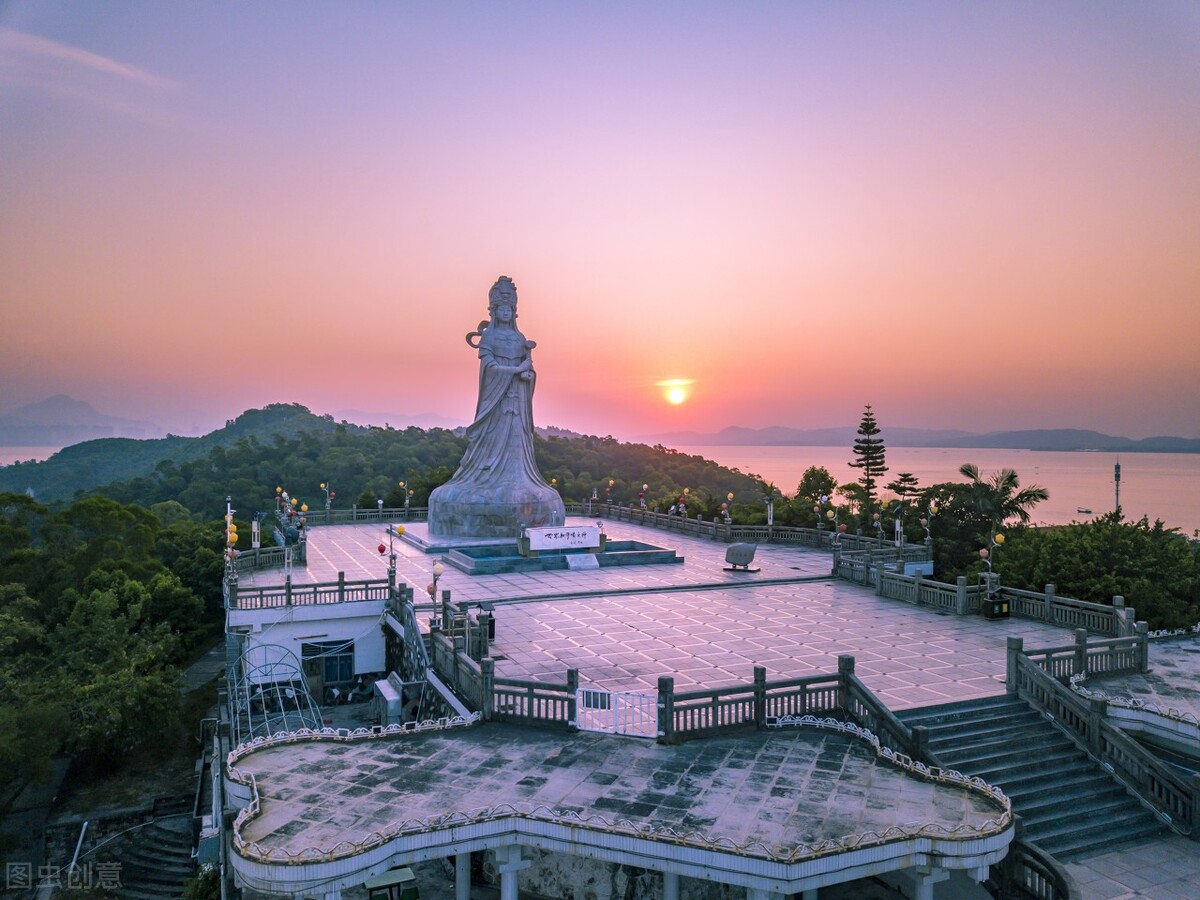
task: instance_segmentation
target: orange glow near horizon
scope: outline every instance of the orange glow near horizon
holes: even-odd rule
[[[254,406],[297,401],[322,414],[373,413],[392,423],[466,424],[474,413],[478,357],[462,340],[487,313],[487,290],[501,273],[516,280],[521,331],[536,344],[535,422],[631,440],[665,431],[854,425],[870,397],[881,425],[958,429],[1085,428],[1124,436],[1200,436],[1198,268],[1200,13],[1185,4],[1105,5],[718,5],[695,17],[666,5],[362,6],[332,19],[321,5],[274,16],[254,5],[214,18],[183,4],[124,9],[71,0],[58,4],[0,4],[0,414],[62,392],[115,416],[152,421],[178,434],[202,433]]]

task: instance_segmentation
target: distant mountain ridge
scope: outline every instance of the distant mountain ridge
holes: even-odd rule
[[[299,404],[272,404],[262,409],[248,410],[219,429],[201,437],[168,436],[154,439],[107,438],[89,440],[69,446],[41,462],[21,462],[0,468],[0,492],[29,492],[41,501],[69,500],[75,492],[151,474],[162,460],[186,461],[206,457],[214,447],[232,448],[245,438],[267,442],[275,435],[289,436],[308,431],[326,432],[341,428],[354,432],[367,431],[363,426],[335,423],[331,416],[318,416]]]
[[[1134,439],[1078,429],[1052,429],[1000,431],[981,434],[955,430],[922,429],[884,426],[880,435],[887,446],[902,447],[1014,449],[1048,451],[1150,452],[1200,453],[1200,440],[1168,436]],[[677,432],[638,438],[647,443],[659,442],[670,446],[851,446],[858,435],[856,426],[818,429],[800,429],[778,426],[758,429],[732,426],[713,433]]]
[[[41,446],[68,445],[100,438],[130,438],[143,439],[164,437],[164,430],[152,422],[127,419],[101,413],[89,404],[61,394],[20,408],[0,416],[0,446]]]

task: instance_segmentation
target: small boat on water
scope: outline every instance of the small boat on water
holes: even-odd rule
[[[1077,513],[1084,514],[1092,514],[1092,509],[1084,507],[1077,507]]]

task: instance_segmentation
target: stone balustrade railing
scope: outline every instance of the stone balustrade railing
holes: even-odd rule
[[[929,607],[955,615],[974,615],[979,613],[987,589],[981,584],[969,585],[965,576],[959,576],[954,585],[915,575],[908,576],[887,570],[883,562],[871,562],[843,554],[837,564],[840,577],[863,584],[874,586],[880,596]],[[1057,596],[1054,584],[1048,584],[1043,592],[1024,591],[1000,585],[998,594],[1008,601],[1011,615],[1040,621],[1066,628],[1082,628],[1093,634],[1130,638],[1136,633],[1135,609],[1126,606],[1123,596],[1114,597],[1112,606]]]
[[[391,585],[387,579],[374,579],[347,581],[343,573],[339,573],[338,581],[312,584],[293,585],[290,577],[286,578],[283,585],[243,588],[235,581],[227,580],[225,585],[226,605],[228,609],[265,609],[300,605],[329,604],[362,601],[387,601],[391,594]]]
[[[1061,657],[1053,652],[1039,659],[1023,653],[1021,638],[1008,638],[1009,668],[1007,689],[1052,717],[1076,744],[1108,767],[1118,779],[1160,813],[1164,821],[1179,833],[1200,839],[1200,775],[1188,780],[1153,755],[1107,719],[1107,702],[1101,699],[1080,697],[1048,671],[1043,664],[1054,666]],[[1117,648],[1109,648],[1110,659],[1123,651]]]
[[[277,568],[282,568],[287,561],[287,548],[280,546],[270,546],[241,551],[233,562],[233,567],[239,575],[260,569]],[[291,547],[291,562],[296,565],[307,566],[306,542],[299,542]]]
[[[1009,677],[1015,676],[1013,653],[1021,653],[1057,680],[1065,683],[1072,677],[1082,675],[1140,674],[1148,671],[1148,638],[1145,623],[1136,623],[1134,636],[1117,638],[1089,636],[1087,629],[1077,627],[1073,644],[1034,650],[1024,650],[1021,639],[1009,639]]]

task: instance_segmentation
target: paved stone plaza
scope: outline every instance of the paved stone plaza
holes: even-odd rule
[[[724,572],[726,545],[627,523],[605,523],[611,537],[674,547],[686,560],[681,564],[470,577],[447,566],[438,586],[458,601],[496,603],[496,675],[562,681],[569,666],[579,669],[581,684],[606,690],[654,691],[659,675],[674,675],[678,691],[750,682],[755,664],[766,667],[769,679],[835,672],[839,654],[853,654],[858,675],[893,711],[1003,693],[1007,636],[1022,637],[1028,649],[1070,644],[1071,632],[1037,622],[950,616],[876,596],[872,590],[828,578],[832,558],[827,551],[760,545],[755,560],[759,573]],[[336,581],[339,570],[349,580],[383,577],[387,564],[376,548],[387,541],[383,524],[314,528],[309,544],[307,569],[295,568],[293,583]],[[395,540],[398,576],[415,586],[421,597],[437,558]],[[279,584],[278,569],[244,576],[242,586]]]
[[[838,654],[854,655],[857,675],[893,710],[996,695],[1004,690],[1006,637],[1023,637],[1026,650],[1069,645],[1074,637],[1069,631],[1021,619],[995,621],[949,616],[876,596],[871,589],[827,579],[832,563],[828,552],[760,545],[755,561],[760,573],[724,572],[724,544],[625,523],[605,523],[610,538],[636,540],[677,549],[684,564],[470,577],[448,566],[439,586],[459,601],[496,603],[497,638],[493,648],[499,676],[562,678],[567,667],[578,667],[582,684],[612,690],[654,690],[658,675],[674,675],[678,690],[750,681],[754,664],[765,666],[769,679],[836,671]],[[1200,896],[1200,843],[1172,837],[1069,864],[1085,900],[1143,897],[1171,900]],[[1089,686],[1163,706],[1200,714],[1200,639],[1152,644],[1149,675],[1089,681]],[[336,581],[340,571],[349,580],[385,577],[387,561],[376,548],[387,541],[384,523],[369,525],[320,527],[312,529],[307,567],[293,570],[295,584]],[[436,558],[396,539],[397,574],[422,596]],[[244,587],[278,585],[283,579],[278,569],[247,574],[240,580]],[[578,740],[621,746],[636,739],[581,735]]]

